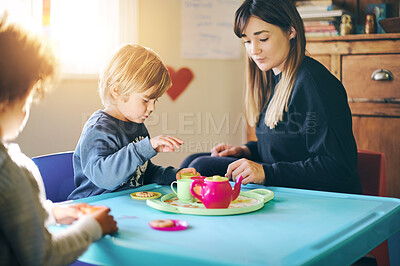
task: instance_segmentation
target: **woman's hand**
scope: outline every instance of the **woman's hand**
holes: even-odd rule
[[[197,172],[198,171],[194,168],[185,168],[181,169],[181,170],[177,172],[176,177],[177,181],[179,179],[181,179],[181,174],[186,173],[191,173],[195,176],[201,176],[201,174]]]
[[[229,165],[227,171],[226,176],[234,181],[240,176],[244,177],[243,178],[242,184],[244,184],[245,185],[249,183],[264,184],[265,180],[265,173],[263,168],[261,164],[259,164],[247,159],[240,159],[236,161],[235,161]]]
[[[238,158],[245,157],[250,157],[250,151],[247,146],[235,146],[223,143],[221,143],[212,148],[211,152],[211,156],[220,157],[234,157]]]
[[[157,153],[160,152],[171,152],[175,151],[175,147],[178,150],[183,143],[183,140],[180,139],[176,137],[163,135],[161,135],[150,139],[150,143],[153,148]]]

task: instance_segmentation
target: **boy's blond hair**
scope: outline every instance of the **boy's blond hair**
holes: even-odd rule
[[[7,24],[7,13],[4,13],[0,21],[0,110],[6,108],[17,100],[22,99],[29,93],[33,93],[36,98],[41,98],[51,86],[58,75],[58,62],[53,53],[50,45],[41,37],[33,34],[25,30],[20,26],[16,24]]]
[[[117,86],[118,90],[120,96],[127,100],[132,92],[142,93],[148,90],[148,95],[149,99],[153,99],[158,98],[163,95],[170,86],[171,86],[172,82],[167,69],[157,54],[151,49],[135,44],[127,44],[120,48],[110,59],[103,72],[100,77],[99,84],[99,91],[100,97],[104,106],[107,107],[114,104],[114,100],[109,89],[113,86]]]

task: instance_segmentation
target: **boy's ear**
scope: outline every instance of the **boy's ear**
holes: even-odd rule
[[[110,93],[114,99],[117,99],[119,97],[118,82],[116,82],[109,87]]]

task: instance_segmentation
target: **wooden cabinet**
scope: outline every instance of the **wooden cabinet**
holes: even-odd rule
[[[316,59],[326,66],[343,84],[346,89],[353,118],[353,131],[359,149],[377,151],[385,153],[386,161],[387,196],[400,198],[400,34],[374,34],[372,35],[358,35],[340,36],[328,38],[315,38],[307,40],[307,50],[310,56]],[[375,71],[375,79],[390,77],[389,70],[392,75],[391,80],[373,80],[372,77]]]

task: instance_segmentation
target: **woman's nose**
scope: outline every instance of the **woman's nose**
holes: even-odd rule
[[[252,55],[260,53],[261,50],[259,46],[256,42],[252,42],[250,46],[250,54],[252,54]]]

